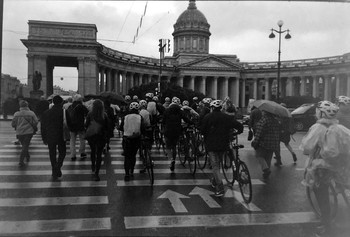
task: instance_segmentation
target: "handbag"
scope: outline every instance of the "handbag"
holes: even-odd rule
[[[70,131],[68,127],[66,116],[66,109],[63,109],[63,140],[66,141],[70,140]]]
[[[251,130],[249,130],[248,135],[248,141],[251,141],[253,138],[253,131]]]
[[[94,120],[91,120],[91,121],[85,133],[85,139],[87,139],[91,137],[100,133],[102,126],[102,125]]]

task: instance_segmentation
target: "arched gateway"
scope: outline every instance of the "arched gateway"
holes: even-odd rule
[[[83,95],[94,94],[108,90],[122,94],[126,94],[131,87],[159,80],[159,60],[152,58],[133,55],[108,48],[96,41],[97,29],[94,24],[85,24],[39,21],[29,21],[29,32],[28,39],[22,39],[23,44],[28,48],[28,87],[33,90],[33,80],[36,71],[41,74],[41,85],[39,89],[31,92],[32,96],[49,95],[53,93],[53,70],[54,66],[74,67],[78,68],[78,92]],[[173,57],[167,57],[163,60],[161,80],[166,80],[184,87],[198,91],[211,97],[220,99],[229,96],[238,107],[246,107],[248,102],[249,98],[262,99],[272,99],[276,94],[277,62],[240,62],[236,55],[227,55],[209,54],[209,48],[210,26],[205,17],[196,7],[195,1],[190,1],[187,9],[179,17],[174,25],[173,40]],[[324,99],[330,100],[339,95],[350,95],[350,53],[342,55],[331,57],[285,61],[281,61],[280,78],[280,96],[302,96],[307,95]]]

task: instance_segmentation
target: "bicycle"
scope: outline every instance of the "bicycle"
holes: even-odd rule
[[[156,123],[158,124],[154,125],[153,134],[155,145],[158,150],[159,150],[161,147],[165,155],[166,152],[166,149],[165,145],[164,136],[162,132],[161,125],[161,123]]]
[[[237,181],[243,199],[247,204],[251,202],[252,198],[252,185],[251,178],[248,167],[247,167],[246,163],[239,158],[239,149],[244,148],[244,146],[238,143],[238,138],[236,134],[235,137],[230,144],[230,150],[226,152],[221,163],[221,168],[225,179],[230,186],[233,186],[234,182]]]
[[[208,159],[208,155],[205,148],[204,137],[204,136],[199,133],[197,129],[196,131],[196,143],[197,159],[197,163],[199,168],[203,170],[206,166]]]
[[[141,139],[140,152],[140,156],[143,162],[144,167],[146,170],[150,180],[150,185],[153,186],[154,182],[154,173],[153,169],[154,165],[154,161],[153,161],[151,156],[150,151],[152,145],[151,143],[151,139],[147,137],[142,137]]]
[[[195,147],[196,142],[195,139],[194,126],[187,126],[189,127],[184,127],[183,132],[179,139],[177,146],[177,154],[179,158],[181,164],[185,167],[186,163],[187,162],[191,174],[195,176],[197,163],[196,146]]]
[[[333,171],[330,171],[329,181],[328,190],[330,205],[330,216],[332,220],[334,220],[337,214],[338,208],[338,195],[342,196],[346,205],[350,213],[350,195],[348,196],[346,192],[350,192],[350,186],[345,185],[343,182],[338,182],[342,178]],[[320,218],[321,218],[321,212],[319,204],[315,192],[315,188],[307,185],[306,187],[306,191],[307,197],[312,208],[316,215]],[[306,176],[306,171],[308,170],[305,170],[304,177]]]

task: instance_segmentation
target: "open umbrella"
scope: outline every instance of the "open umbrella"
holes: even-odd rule
[[[102,100],[108,99],[112,104],[119,104],[126,103],[124,99],[121,95],[115,93],[115,92],[106,91],[101,93],[100,92],[100,96]]]
[[[257,100],[253,102],[252,106],[254,106],[263,111],[265,111],[281,117],[291,117],[291,114],[288,109],[277,103],[273,101],[265,100]]]

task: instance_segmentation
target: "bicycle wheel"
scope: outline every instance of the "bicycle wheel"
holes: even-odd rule
[[[155,126],[154,133],[154,140],[156,148],[159,150],[161,145],[161,141],[159,127],[157,126]]]
[[[242,197],[247,204],[251,202],[252,198],[252,186],[250,174],[247,165],[242,161],[240,161],[237,168],[237,182],[238,182]]]
[[[191,174],[195,176],[197,163],[196,158],[196,153],[194,144],[191,142],[189,142],[188,146],[187,157],[188,155],[187,159],[190,171]]]
[[[235,165],[233,159],[230,159],[229,154],[230,153],[226,152],[223,157],[223,159],[221,163],[221,166],[223,173],[225,179],[229,185],[233,185],[235,180],[234,173],[235,175]]]
[[[318,217],[321,217],[321,211],[313,188],[308,186],[306,188],[307,197],[313,210]],[[333,185],[329,185],[329,192],[328,190],[330,203],[331,211],[331,218],[334,219],[337,213],[338,205],[337,194]]]
[[[198,166],[200,169],[204,169],[206,165],[207,161],[207,154],[205,148],[205,146],[203,138],[197,140],[197,160]]]
[[[153,161],[150,155],[150,153],[148,149],[146,147],[144,150],[144,160],[146,167],[147,172],[149,177],[151,186],[153,186],[154,182],[154,178],[153,165]]]
[[[177,146],[177,155],[179,158],[180,163],[181,163],[184,167],[186,162],[185,149],[184,138],[181,136],[180,136]]]

